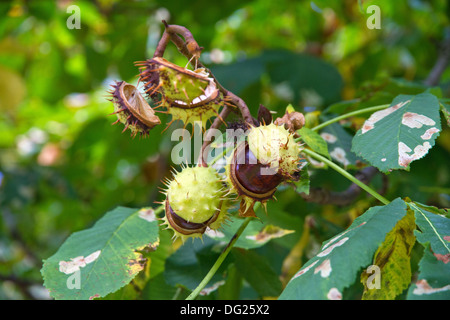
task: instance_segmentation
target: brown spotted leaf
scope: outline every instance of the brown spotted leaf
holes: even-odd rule
[[[361,268],[366,267],[372,263],[374,254],[383,242],[386,236],[406,214],[406,203],[398,197],[388,205],[372,207],[354,221],[350,227],[323,244],[319,253],[308,261],[291,279],[278,299],[287,300],[311,300],[328,299],[332,300],[345,299],[344,289],[354,283],[356,275],[360,272]]]
[[[418,277],[410,287],[407,294],[407,300],[450,300],[450,284],[449,280],[450,268],[450,264],[439,260],[435,257],[428,246],[425,246],[424,254],[419,264],[419,272]]]
[[[356,155],[365,159],[372,165],[376,167],[383,172],[387,172],[396,169],[401,169],[408,170],[412,161],[420,159],[425,156],[434,145],[435,141],[441,130],[439,107],[439,101],[435,96],[429,93],[423,93],[414,96],[410,95],[400,95],[395,98],[389,108],[373,113],[365,122],[363,126],[357,133],[353,139],[352,144],[352,150]]]
[[[105,214],[92,228],[72,234],[63,244],[56,253],[45,261],[41,272],[44,279],[44,285],[49,291],[51,296],[56,299],[84,300],[102,297],[119,289],[130,282],[144,267],[144,259],[139,251],[147,247],[155,248],[158,244],[158,224],[152,209],[134,209],[119,207]]]
[[[386,236],[384,241],[375,254],[373,264],[361,274],[361,281],[365,288],[362,297],[363,300],[393,300],[407,288],[411,281],[411,265],[410,258],[411,250],[416,240],[414,234],[415,227],[414,213],[409,209],[407,213]],[[377,279],[375,272],[379,272],[380,277]],[[375,265],[377,269],[371,270]]]

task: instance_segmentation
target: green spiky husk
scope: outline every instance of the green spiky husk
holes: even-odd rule
[[[279,126],[272,123],[268,125],[262,125],[258,127],[252,127],[248,135],[248,142],[250,150],[256,157],[261,164],[266,164],[278,171],[283,177],[288,180],[292,178],[294,173],[299,171],[299,163],[300,159],[299,155],[301,150],[299,145],[295,142],[293,134],[284,128],[284,126]]]
[[[168,114],[171,114],[172,120],[169,125],[175,121],[182,121],[185,125],[200,122],[202,128],[206,128],[206,124],[209,119],[218,115],[220,109],[224,104],[223,96],[216,87],[214,79],[209,76],[205,69],[201,68],[192,71],[178,66],[162,58],[154,58],[139,64],[143,67],[139,77],[144,83],[148,96],[155,100],[160,99],[158,102],[159,106],[165,108]]]
[[[219,229],[226,218],[228,206],[227,200],[223,198],[224,194],[224,186],[218,174],[213,168],[207,167],[186,167],[181,172],[177,172],[168,185],[165,202],[166,208],[166,215],[164,218],[164,223],[175,232],[175,236],[184,240],[190,237],[201,237],[207,228],[214,229]],[[168,219],[168,215],[171,215],[170,209],[188,224],[203,224],[204,228],[200,228],[198,232],[194,230],[181,230],[180,226],[174,225],[172,219]]]

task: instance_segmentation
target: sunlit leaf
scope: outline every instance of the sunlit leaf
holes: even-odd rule
[[[329,158],[330,158],[326,141],[316,132],[306,127],[304,127],[297,131],[300,135],[302,140],[313,150]]]

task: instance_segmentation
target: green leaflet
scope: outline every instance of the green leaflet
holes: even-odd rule
[[[440,109],[445,119],[448,126],[450,126],[450,106],[447,104],[442,102],[441,104],[440,102]]]
[[[295,191],[300,194],[301,193],[305,193],[303,194],[309,195],[310,189],[310,179],[308,169],[308,165],[305,165],[300,172],[300,176],[299,180],[294,182],[295,187]]]
[[[342,299],[342,291],[354,282],[360,268],[368,266],[372,261],[373,255],[385,238],[387,233],[393,229],[399,220],[406,215],[406,203],[398,198],[387,205],[383,206],[372,207],[354,221],[349,228],[325,243],[322,247],[321,252],[307,262],[304,266],[290,281],[278,299]]]
[[[415,211],[416,223],[420,231],[414,231],[418,241],[422,244],[430,243],[432,249],[435,255],[441,255],[443,259],[450,257],[450,219],[447,218],[438,214],[433,213],[425,209],[426,207],[418,203],[412,202],[408,205]]]
[[[208,272],[219,256],[221,249],[217,242],[207,237],[203,237],[202,239],[195,239],[187,241],[170,256],[165,260],[165,269],[163,273],[166,283],[172,286],[176,286],[180,285],[190,290],[194,290]],[[223,274],[227,267],[229,259],[228,257],[212,278],[209,285],[213,285],[223,281]]]
[[[355,154],[351,151],[352,143],[352,137],[339,123],[334,123],[329,125],[322,129],[320,135],[328,144],[328,149],[331,157],[335,160],[341,164],[346,168],[355,167],[358,159]]]
[[[326,141],[316,132],[306,127],[304,127],[297,131],[300,135],[302,140],[313,150],[320,154],[325,156],[330,159],[331,159],[328,151],[328,147]]]
[[[152,209],[134,209],[119,207],[104,215],[92,228],[74,233],[66,240],[56,253],[45,261],[41,270],[44,280],[45,287],[50,291],[50,295],[56,299],[63,299],[84,300],[102,297],[119,289],[130,282],[144,266],[142,255],[138,252],[147,247],[155,247],[159,244],[158,233],[158,224]]]
[[[353,139],[352,146],[352,151],[368,161],[383,172],[387,172],[396,169],[400,169],[409,170],[409,166],[412,161],[420,159],[427,154],[428,150],[434,146],[436,138],[441,130],[439,107],[439,102],[435,96],[429,93],[424,93],[413,96],[411,95],[400,95],[395,98],[389,108],[373,113],[366,121],[363,126],[357,133]]]
[[[450,284],[449,280],[450,270],[450,263],[445,263],[437,259],[436,258],[429,249],[429,245],[425,246],[424,254],[419,264],[419,275],[417,281],[411,285],[408,291],[407,298],[409,300],[450,300]]]
[[[361,281],[365,288],[362,298],[364,300],[393,300],[407,288],[411,281],[411,275],[410,254],[415,241],[414,233],[415,227],[413,211],[409,210],[407,213],[387,235],[383,243],[378,249],[374,257],[373,265],[378,268],[374,271],[379,273],[379,277],[375,274],[371,276],[373,270],[361,273]]]
[[[282,289],[282,285],[278,275],[272,268],[268,262],[266,257],[260,255],[253,250],[247,250],[235,248],[233,250],[234,261],[238,271],[253,288],[263,297],[267,297],[278,296]]]

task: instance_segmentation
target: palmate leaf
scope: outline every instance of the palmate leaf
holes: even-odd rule
[[[396,169],[400,169],[409,170],[410,163],[421,158],[427,154],[428,150],[434,146],[436,138],[441,130],[439,107],[439,101],[435,96],[429,93],[423,93],[414,96],[410,95],[400,95],[395,98],[389,108],[373,113],[366,121],[363,126],[357,133],[353,139],[352,146],[352,151],[368,161],[382,172],[386,172]]]
[[[140,210],[122,207],[118,207],[104,215],[92,228],[74,233],[68,238],[54,255],[45,260],[41,272],[44,279],[44,286],[50,291],[50,295],[56,299],[86,300],[105,296],[110,293],[114,292],[130,282],[144,266],[141,251],[148,247],[154,248],[159,244],[158,231],[158,224],[152,209],[146,208]]]
[[[325,243],[321,248],[321,252],[307,262],[303,268],[292,278],[278,299],[342,299],[342,293],[345,288],[354,283],[356,276],[362,267],[368,266],[372,261],[375,252],[384,240],[387,233],[392,230],[399,220],[406,215],[406,203],[398,198],[389,204],[384,206],[372,207],[361,216],[356,219],[349,228]]]

